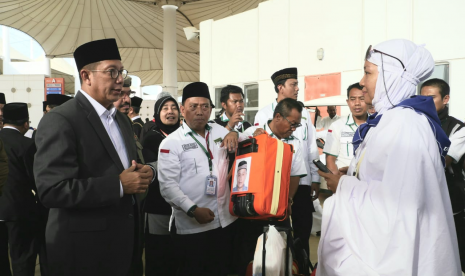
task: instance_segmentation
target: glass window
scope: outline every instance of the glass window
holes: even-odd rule
[[[419,83],[419,84],[417,87],[417,93],[420,94],[421,92],[421,87],[424,82],[430,79],[436,78],[441,79],[449,83],[449,63],[438,63],[437,65],[436,63],[434,70],[432,74],[428,79],[423,82]]]
[[[259,110],[248,110],[250,111],[245,110],[244,112],[245,116],[244,120],[248,122],[253,125],[254,124],[255,116],[258,111]]]
[[[258,84],[252,84],[248,85],[245,85],[244,88],[245,99],[246,101],[245,106],[246,108],[251,107],[257,107],[259,106],[258,99],[259,92],[258,88]]]
[[[217,111],[221,110],[221,104],[220,100],[221,96],[221,90],[224,88],[222,87],[218,87],[220,88],[215,88],[215,109],[217,109]]]
[[[248,84],[243,86],[245,106],[244,111],[245,116],[244,120],[250,122],[252,125],[255,119],[255,116],[259,109],[258,108],[259,104],[258,101],[259,89],[258,84]],[[216,87],[215,90],[215,117],[219,116],[219,111],[222,109],[220,100],[222,87]]]

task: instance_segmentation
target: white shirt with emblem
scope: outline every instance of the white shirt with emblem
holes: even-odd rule
[[[312,182],[320,183],[320,177],[317,172],[318,168],[311,162],[315,159],[319,159],[318,149],[316,143],[316,131],[311,121],[311,118],[307,110],[303,107],[302,113],[301,126],[294,131],[292,135],[300,140],[302,144],[302,159],[307,171],[306,176],[300,179],[300,185],[311,185]],[[254,126],[258,126],[262,128],[268,121],[273,119],[274,110],[277,105],[276,99],[274,102],[266,106],[257,112],[255,119]]]
[[[352,142],[354,134],[358,127],[353,118],[352,114],[350,114],[346,117],[343,117],[331,124],[328,130],[327,136],[326,136],[324,149],[323,151],[325,154],[337,157],[336,164],[338,168],[349,166],[354,155]]]
[[[296,137],[291,135],[290,137],[280,140],[293,146],[294,152],[292,159],[291,170],[291,176],[298,176],[302,178],[306,176],[307,172],[305,164],[303,161],[302,146],[302,142]],[[253,137],[253,133],[254,133],[256,129],[261,128],[265,130],[272,138],[278,139],[272,132],[269,127],[267,122],[266,124],[259,126],[253,126],[249,128],[243,133],[249,137]]]
[[[215,123],[207,123],[204,138],[192,131],[186,122],[160,143],[158,163],[158,176],[161,194],[173,208],[173,214],[178,234],[191,234],[203,232],[221,227],[225,227],[235,221],[236,217],[231,216],[229,212],[230,190],[227,178],[229,161],[226,148],[220,148],[221,141],[229,132],[223,127]],[[209,147],[213,157],[213,175],[218,178],[217,182],[216,195],[206,195],[206,178],[210,173],[208,158],[204,151],[190,135],[190,133],[207,149],[206,137],[208,132]],[[188,216],[187,211],[194,205],[204,208],[208,208],[216,215],[211,223],[199,224],[196,219]]]

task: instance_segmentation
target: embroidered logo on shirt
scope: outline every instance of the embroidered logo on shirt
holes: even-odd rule
[[[355,133],[356,132],[342,132],[341,135],[341,137],[353,137]]]
[[[220,137],[216,139],[215,138],[214,143],[220,143],[224,140]]]
[[[192,149],[198,148],[198,145],[195,143],[188,143],[190,144],[186,144],[182,145],[184,151],[186,151]]]
[[[160,152],[163,153],[168,153],[171,151],[167,149],[160,149]]]

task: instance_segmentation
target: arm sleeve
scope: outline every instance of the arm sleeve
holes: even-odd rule
[[[294,153],[292,158],[291,173],[291,177],[295,176],[302,177],[306,176],[307,175],[307,171],[305,165],[302,155],[302,144],[299,139],[299,144],[294,146],[295,153]]]
[[[179,155],[176,151],[175,146],[170,145],[176,141],[170,141],[165,139],[160,145],[158,169],[158,178],[160,186],[160,190],[161,194],[170,205],[178,207],[186,212],[195,204],[181,189],[179,184],[182,167]]]
[[[308,142],[307,148],[308,146],[308,158],[307,162],[308,162],[310,167],[311,181],[313,183],[320,183],[320,177],[318,173],[318,169],[314,163],[313,164],[313,160],[318,159],[319,161],[319,153],[316,141],[316,130],[313,124],[309,123],[307,127],[308,135],[307,144]]]
[[[334,123],[328,131],[325,142],[325,147],[324,145],[323,153],[337,157],[338,157],[340,150],[340,137],[341,133],[337,127],[334,127]]]
[[[265,117],[265,112],[261,110],[259,111],[258,111],[255,117],[254,126],[262,126],[267,123],[267,119]]]
[[[449,150],[448,153],[449,156],[454,159],[454,163],[457,163],[462,157],[465,153],[465,128],[463,127],[457,131],[450,137],[451,145]]]
[[[0,195],[2,195],[2,191],[7,179],[8,174],[9,170],[8,163],[8,159],[4,146],[3,142],[0,139]]]
[[[72,125],[59,113],[51,112],[41,120],[36,137],[37,152],[35,156],[34,165],[34,173],[40,201],[48,208],[94,208],[118,204],[120,200],[120,182],[119,175],[108,175],[83,179],[78,179],[80,168],[77,149],[77,140]]]
[[[318,116],[316,122],[316,128],[319,129],[323,128],[323,126],[322,117],[320,116]]]

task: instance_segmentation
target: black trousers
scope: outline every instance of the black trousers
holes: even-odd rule
[[[10,263],[9,259],[8,242],[8,231],[6,225],[4,221],[0,222],[0,275],[5,276],[11,276]]]
[[[463,272],[465,269],[465,212],[462,212],[454,216],[454,218],[457,236],[460,259],[462,270]]]
[[[39,255],[41,275],[47,276],[47,265],[45,246],[45,226],[43,222],[37,221],[22,220],[18,221],[6,222],[8,230],[11,262],[14,276],[34,276],[37,255]]]
[[[301,242],[309,257],[310,257],[309,245],[309,241],[312,227],[313,223],[313,212],[315,211],[311,194],[311,187],[304,185],[300,185],[293,199],[292,212],[291,219],[292,217],[292,224],[294,232],[294,239],[300,238]]]
[[[171,235],[159,235],[151,234],[146,231],[145,236],[145,276],[170,276],[176,274],[176,259],[174,242]]]
[[[218,228],[200,233],[180,235],[181,234],[173,234],[177,258],[176,259],[178,270],[176,275],[181,276],[226,276],[228,273],[232,249],[232,231],[235,225],[234,223],[224,228]]]

